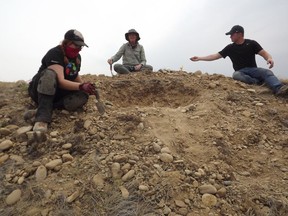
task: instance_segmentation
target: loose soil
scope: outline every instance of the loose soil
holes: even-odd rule
[[[274,96],[266,86],[247,85],[218,74],[188,73],[184,71],[162,71],[150,73],[139,73],[110,77],[102,75],[83,75],[83,80],[96,83],[106,110],[105,115],[100,115],[96,107],[96,98],[91,96],[83,109],[72,112],[61,110],[54,110],[53,119],[47,134],[34,134],[31,128],[24,130],[34,124],[23,119],[24,111],[37,108],[27,94],[27,83],[20,81],[13,83],[0,83],[1,96],[0,107],[0,142],[2,146],[0,153],[0,215],[64,215],[106,215],[110,216],[123,215],[167,215],[171,216],[182,215],[234,216],[239,215],[288,215],[288,114],[287,98]],[[17,189],[21,190],[21,194],[14,203],[7,203],[7,197]],[[37,179],[37,170],[41,166],[48,172],[41,180]],[[49,166],[50,161],[59,161],[54,167]],[[9,147],[3,147],[6,142],[10,143]]]

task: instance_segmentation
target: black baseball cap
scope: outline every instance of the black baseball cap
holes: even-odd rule
[[[231,35],[235,33],[244,33],[244,28],[243,27],[239,25],[236,25],[232,27],[230,31],[225,34],[227,35]]]
[[[67,31],[64,36],[64,40],[65,39],[72,41],[74,41],[72,42],[79,46],[84,46],[88,47],[88,45],[84,42],[84,38],[82,34],[78,31],[74,29],[70,29],[72,30]]]

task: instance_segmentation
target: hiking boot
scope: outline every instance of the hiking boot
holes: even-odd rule
[[[24,113],[24,119],[25,121],[32,120],[34,117],[35,119],[35,117],[37,110],[36,109],[34,110],[29,110]]]
[[[281,96],[288,95],[288,85],[284,85],[280,87],[276,93],[277,96]]]
[[[48,123],[44,122],[37,122],[34,124],[33,131],[37,132],[35,131],[43,132],[47,132],[48,128]]]

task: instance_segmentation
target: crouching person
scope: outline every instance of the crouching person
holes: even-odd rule
[[[35,123],[32,131],[37,131],[46,132],[48,128],[48,124],[52,122],[52,113],[54,108],[62,108],[69,111],[73,111],[85,105],[88,100],[90,94],[95,94],[95,88],[94,84],[87,82],[84,84],[79,74],[81,63],[81,57],[79,53],[84,46],[88,47],[85,43],[82,34],[78,31],[73,29],[66,32],[64,36],[64,39],[61,44],[49,50],[42,59],[41,65],[37,73],[29,84],[28,92],[32,100],[36,102],[38,106],[35,111],[29,111],[24,115],[31,117],[35,117]]]

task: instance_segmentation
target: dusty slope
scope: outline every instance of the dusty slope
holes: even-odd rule
[[[86,75],[83,79],[96,82],[101,92],[102,99],[105,103],[107,113],[100,117],[95,105],[95,98],[91,97],[84,109],[74,113],[59,110],[55,110],[52,123],[47,136],[31,133],[31,123],[23,121],[23,112],[34,107],[26,92],[26,86],[22,83],[1,83],[0,142],[0,215],[168,215],[288,215],[288,168],[288,124],[287,99],[274,97],[265,86],[250,86],[220,75],[208,75],[199,73],[171,72],[154,72],[112,77]]]

